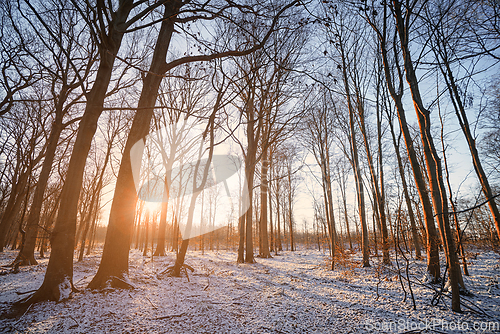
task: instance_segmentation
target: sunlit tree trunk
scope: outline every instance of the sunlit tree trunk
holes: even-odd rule
[[[165,256],[165,240],[166,236],[167,220],[168,200],[168,196],[162,203],[161,207],[158,237],[156,249],[154,253],[154,256]],[[167,184],[166,181],[165,184]]]
[[[438,106],[439,114],[441,125],[441,142],[443,158],[445,175],[446,175],[446,183],[449,196],[450,204],[453,211],[453,218],[455,225],[456,240],[458,245],[458,251],[460,252],[460,256],[462,260],[462,263],[464,275],[469,276],[466,257],[462,241],[461,229],[459,223],[458,215],[456,212],[457,210],[454,202],[452,188],[451,189],[450,177],[446,153],[446,148],[444,136],[444,124],[438,100]]]
[[[403,87],[402,71],[398,61],[398,54],[394,50],[394,65],[397,71],[397,82],[393,81],[392,67],[388,60],[387,39],[387,19],[384,19],[382,31],[371,21],[371,25],[377,34],[384,70],[387,87],[396,107],[399,123],[406,145],[408,157],[409,158],[423,211],[424,221],[425,221],[427,245],[426,249],[427,255],[427,270],[432,280],[436,283],[440,278],[439,255],[438,250],[438,239],[432,212],[432,206],[430,202],[426,183],[417,158],[412,138],[407,124],[405,112],[402,101]],[[384,6],[384,18],[388,17],[387,10],[387,6]],[[395,85],[398,85],[397,91]]]
[[[475,140],[472,134],[462,98],[458,90],[457,84],[449,63],[448,59],[443,59],[445,69],[442,68],[443,77],[445,78],[449,92],[455,111],[457,117],[463,133],[466,139],[472,159],[474,169],[481,185],[483,193],[486,199],[490,199],[488,205],[493,218],[498,238],[500,239],[500,213],[495,201],[493,198],[493,193],[487,176],[483,168],[477,149]]]
[[[349,116],[349,133],[351,156],[351,160],[354,172],[354,176],[356,185],[356,192],[361,228],[362,245],[363,263],[363,267],[370,267],[369,254],[369,246],[368,231],[365,208],[364,187],[361,174],[361,170],[359,164],[358,151],[358,147],[356,139],[355,125],[354,117],[355,111],[351,100],[351,96],[347,71],[348,72],[346,54],[345,56],[343,41],[339,41],[342,63],[342,73],[348,108]]]
[[[430,112],[424,107],[419,88],[418,81],[410,54],[409,45],[409,34],[407,20],[411,14],[411,10],[405,9],[405,13],[403,16],[402,5],[398,0],[393,0],[394,16],[399,37],[401,50],[403,54],[404,64],[406,79],[410,88],[420,130],[428,176],[430,185],[434,209],[440,226],[445,252],[449,267],[449,274],[452,291],[452,310],[459,312],[461,310],[459,290],[459,281],[461,281],[461,273],[449,222],[447,197],[442,175],[441,162],[434,145],[430,131]],[[464,282],[460,282],[462,286]]]
[[[377,208],[376,212],[378,216],[379,226],[382,236],[382,242],[383,264],[390,264],[389,251],[388,235],[386,219],[385,203],[381,189],[382,184],[379,186],[372,155],[370,148],[368,136],[365,123],[364,107],[359,97],[359,92],[356,88],[356,95],[358,99],[357,103],[358,107],[358,112],[360,127],[364,143],[372,183],[374,196],[373,201]],[[382,173],[379,177],[383,178]]]
[[[108,282],[112,282],[113,286],[129,288],[128,284],[123,284],[128,278],[128,263],[130,243],[132,235],[136,204],[138,199],[133,178],[130,152],[133,145],[144,138],[148,134],[158,92],[162,79],[163,68],[166,61],[166,56],[174,28],[174,17],[178,10],[174,5],[165,5],[164,20],[161,25],[149,70],[144,79],[142,91],[138,103],[138,110],[133,121],[123,154],[115,189],[101,262],[97,273],[89,284],[89,288],[94,289],[103,287]]]
[[[84,113],[79,125],[79,130],[73,148],[73,153],[71,157],[62,191],[59,212],[51,238],[52,249],[44,280],[41,286],[26,303],[31,303],[44,300],[53,300],[58,301],[68,298],[73,290],[73,255],[75,240],[78,201],[81,188],[86,159],[96,130],[99,117],[102,111],[103,105],[113,68],[114,61],[122,40],[124,32],[115,30],[118,25],[125,23],[133,4],[133,0],[123,0],[115,13],[106,36],[102,36],[100,55],[101,54],[99,67],[96,74],[95,82],[87,97],[88,102]]]
[[[184,265],[185,257],[189,243],[189,237],[194,216],[194,211],[198,195],[202,192],[205,187],[212,160],[214,148],[214,139],[215,117],[219,109],[223,94],[223,90],[220,90],[212,113],[209,119],[205,134],[202,140],[205,141],[207,135],[209,138],[208,159],[206,165],[204,166],[202,179],[199,186],[197,183],[197,178],[200,165],[200,161],[199,159],[194,171],[195,178],[193,184],[193,189],[190,202],[187,221],[183,239],[179,252],[177,255],[176,260],[171,272],[171,276],[179,276]],[[201,147],[200,145],[200,157],[201,155]]]

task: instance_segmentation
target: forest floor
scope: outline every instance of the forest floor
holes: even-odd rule
[[[434,294],[430,284],[424,283],[425,261],[410,261],[409,270],[416,307],[414,311],[407,281],[398,277],[395,259],[389,268],[381,267],[378,258],[372,258],[372,268],[361,268],[360,252],[344,256],[334,271],[329,270],[329,255],[316,250],[300,249],[294,252],[284,251],[270,259],[256,258],[257,264],[236,264],[236,252],[189,251],[185,262],[196,270],[181,278],[163,277],[160,273],[175,260],[175,255],[171,253],[164,257],[146,258],[137,250],[132,250],[130,256],[130,280],[135,287],[132,291],[112,289],[96,292],[84,289],[96,272],[100,259],[100,250],[74,265],[74,283],[81,293],[75,293],[72,299],[60,303],[48,302],[33,305],[23,316],[17,319],[0,320],[0,332],[19,333],[343,333],[485,333],[500,332],[500,255],[490,250],[469,251],[469,277],[463,277],[472,295],[462,299],[469,308],[462,307],[464,312],[460,314],[451,311],[449,293],[444,293],[435,307],[430,304]],[[36,289],[42,282],[48,259],[40,259],[40,265],[20,268],[19,274],[10,273],[0,276],[0,312],[21,297],[17,293]],[[0,265],[6,265],[15,258],[16,251],[0,252]],[[406,262],[399,256],[398,262],[405,278]]]

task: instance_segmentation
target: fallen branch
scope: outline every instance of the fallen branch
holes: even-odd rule
[[[183,313],[171,315],[167,315],[151,319],[152,320],[161,320],[174,318],[179,317],[185,316],[186,314],[184,311]]]
[[[79,327],[79,322],[76,320],[70,315],[69,314],[69,318],[70,318],[76,323],[68,328],[70,329],[75,328],[75,327]]]
[[[158,309],[158,307],[146,296],[144,297],[147,299],[154,309]]]

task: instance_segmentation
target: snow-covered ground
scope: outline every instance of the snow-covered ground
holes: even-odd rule
[[[464,313],[458,315],[450,310],[450,299],[444,295],[436,306],[430,306],[434,291],[418,283],[425,275],[425,261],[411,261],[410,272],[417,310],[413,309],[407,282],[402,280],[407,293],[406,299],[394,262],[391,270],[382,268],[374,258],[371,268],[361,268],[359,253],[346,256],[333,272],[328,269],[328,255],[316,250],[300,250],[293,252],[282,252],[270,259],[257,259],[257,264],[237,264],[235,252],[189,252],[185,262],[196,270],[186,278],[162,277],[158,275],[175,260],[174,253],[158,259],[145,258],[134,249],[130,257],[130,280],[135,285],[135,290],[112,290],[95,292],[84,289],[97,270],[100,256],[99,252],[75,264],[74,283],[83,292],[75,294],[72,299],[60,303],[48,302],[34,305],[19,319],[0,320],[0,332],[25,333],[380,333],[384,332],[439,333],[485,333],[500,332],[500,255],[491,251],[478,251],[470,254],[470,277],[464,277],[472,296],[466,297],[468,306],[486,313],[482,315],[463,307]],[[37,266],[21,268],[19,273],[0,276],[0,311],[5,310],[10,303],[21,298],[16,293],[35,289],[41,284],[47,264],[46,258]],[[0,265],[7,265],[15,256],[15,252],[7,251],[0,255]],[[405,261],[399,257],[400,268],[405,270]]]

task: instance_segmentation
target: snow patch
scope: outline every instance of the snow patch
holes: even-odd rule
[[[66,276],[62,282],[60,283],[58,287],[59,291],[59,297],[58,302],[60,302],[64,300],[69,299],[70,296],[72,291],[71,282],[71,281],[70,277]]]
[[[139,250],[131,250],[129,275],[122,278],[135,286],[135,290],[107,289],[100,292],[84,290],[95,274],[100,261],[100,250],[74,265],[74,285],[83,293],[73,293],[72,298],[64,303],[47,302],[36,304],[19,320],[0,320],[0,332],[37,333],[122,333],[126,332],[157,333],[365,333],[395,332],[384,328],[397,328],[400,333],[428,323],[469,325],[500,326],[500,290],[497,286],[500,256],[493,252],[480,252],[469,269],[471,276],[464,278],[473,295],[463,299],[485,311],[490,317],[474,313],[464,307],[462,315],[450,311],[450,299],[443,295],[436,306],[430,305],[435,290],[421,280],[427,270],[425,261],[411,260],[410,276],[417,309],[413,310],[406,279],[395,279],[394,269],[377,266],[378,258],[372,258],[372,268],[361,268],[361,253],[356,253],[346,258],[344,266],[332,271],[328,268],[328,254],[314,250],[301,249],[295,252],[280,252],[281,256],[265,259],[258,258],[256,264],[236,264],[237,253],[233,251],[206,252],[189,251],[185,262],[196,269],[194,273],[189,272],[189,278],[158,277],[159,273],[175,261],[175,254],[169,253],[164,257],[144,258]],[[0,310],[20,298],[16,293],[36,289],[44,277],[47,260],[41,260],[39,266],[21,267],[19,274],[0,275]],[[60,296],[67,298],[72,290],[69,278],[60,285]],[[0,253],[0,265],[10,263],[17,253],[7,250],[4,254]],[[444,328],[440,325],[433,330],[447,333],[468,333]],[[402,282],[406,290],[406,296],[402,288]]]

